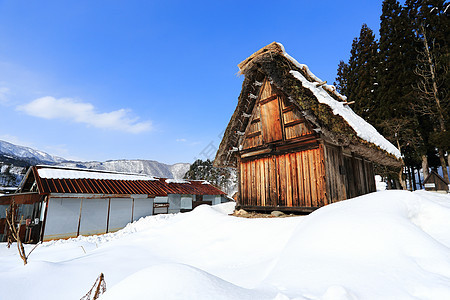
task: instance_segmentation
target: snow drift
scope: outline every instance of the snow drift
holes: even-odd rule
[[[189,213],[173,215],[161,215],[144,218],[115,233],[104,235],[48,242],[40,246],[31,254],[28,265],[24,267],[14,246],[7,250],[5,243],[0,244],[0,285],[4,299],[20,299],[33,290],[33,299],[80,299],[91,287],[97,276],[103,271],[107,285],[107,292],[100,299],[330,299],[450,299],[450,196],[425,192],[385,191],[370,194],[324,207],[309,215],[289,218],[245,219],[226,215],[233,210],[233,204],[229,203],[213,207],[201,206]]]

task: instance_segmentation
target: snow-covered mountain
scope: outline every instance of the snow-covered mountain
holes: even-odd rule
[[[151,160],[111,160],[103,162],[91,161],[92,162],[69,161],[60,157],[51,155],[47,153],[27,147],[15,145],[5,141],[0,140],[0,186],[17,186],[20,182],[29,166],[39,164],[43,164],[92,169],[106,170],[120,172],[144,174],[160,177],[179,179],[183,178],[185,174],[189,169],[190,163],[179,163],[170,165]]]
[[[10,156],[14,158],[19,158],[23,160],[39,161],[41,163],[47,163],[54,164],[59,163],[66,160],[60,157],[51,155],[45,152],[37,150],[27,147],[15,145],[11,143],[4,141],[0,140],[0,153],[4,156]]]
[[[181,179],[189,169],[190,165],[189,163],[179,163],[172,165],[170,165],[151,160],[108,160],[110,161],[100,162],[95,161],[89,162],[68,162],[68,161],[57,164],[59,166],[73,167],[82,168],[102,170],[131,173],[144,174],[150,175],[158,177]]]

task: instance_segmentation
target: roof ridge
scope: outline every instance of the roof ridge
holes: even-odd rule
[[[74,171],[83,171],[95,173],[95,172],[100,173],[114,174],[127,175],[131,175],[138,176],[147,177],[160,178],[155,176],[146,174],[139,173],[125,172],[112,171],[108,170],[90,169],[85,168],[69,167],[64,166],[46,165],[36,165],[36,168],[39,169],[46,168],[63,170]]]

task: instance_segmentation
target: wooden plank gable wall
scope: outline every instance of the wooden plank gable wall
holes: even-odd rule
[[[318,136],[293,104],[288,101],[282,94],[272,87],[269,81],[265,79],[244,136],[240,165],[240,204],[244,206],[273,207],[318,207],[327,204],[325,176],[325,167],[322,146],[316,141]],[[298,151],[303,145],[303,151]]]
[[[351,154],[344,154],[342,149],[324,142],[314,130],[312,125],[304,119],[300,110],[286,99],[282,92],[278,91],[265,78],[242,140],[243,149],[239,153],[238,158],[240,189],[239,204],[243,207],[250,209],[281,209],[306,212],[333,202],[364,194],[375,190],[373,167],[371,162]]]

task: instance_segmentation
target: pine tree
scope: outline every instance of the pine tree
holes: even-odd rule
[[[403,91],[402,93],[403,77],[403,64],[402,49],[403,45],[401,43],[402,38],[401,33],[401,7],[397,0],[384,0],[382,7],[382,11],[380,28],[379,63],[379,91],[380,113],[381,119],[388,120],[394,118],[402,119],[408,109],[407,104],[402,101]]]
[[[450,122],[449,116],[450,112],[450,102],[448,94],[448,87],[450,83],[449,69],[450,63],[449,48],[450,30],[448,14],[449,4],[441,0],[409,0],[406,4],[411,23],[420,48],[415,70],[418,77],[416,88],[418,95],[417,102],[414,107],[420,113],[429,120],[432,125],[434,131],[430,136],[429,140],[433,147],[438,149],[438,153],[440,164],[445,171],[446,169],[445,152],[450,150],[448,144],[448,139],[450,139],[450,134],[448,133]],[[444,178],[448,180],[448,173],[444,171]],[[450,157],[447,157],[447,164],[450,164]]]
[[[377,43],[372,30],[365,24],[363,24],[360,33],[359,37],[353,40],[350,59],[347,64],[341,61],[339,65],[336,81],[337,90],[341,93],[347,96],[348,101],[355,101],[352,108],[355,112],[366,120],[372,123],[377,120],[377,100],[376,96],[377,84]]]
[[[348,93],[348,87],[349,65],[343,61],[341,60],[338,66],[337,73],[336,82],[334,82],[334,85],[339,93],[343,95],[347,95]]]
[[[213,162],[208,159],[205,161],[198,159],[191,165],[189,170],[185,173],[184,179],[197,180],[205,180],[218,187],[224,191],[228,192],[230,185],[234,184],[232,176],[232,170],[229,168],[219,168],[213,167]]]

